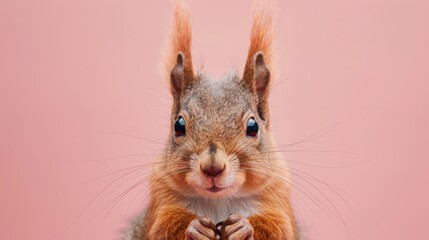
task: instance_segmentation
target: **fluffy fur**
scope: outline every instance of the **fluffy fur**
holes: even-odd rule
[[[251,66],[252,57],[258,52],[264,53],[265,63],[272,73],[273,71],[273,42],[274,38],[273,25],[273,10],[272,1],[260,1],[259,4],[255,4],[253,12],[253,22],[251,30],[250,39],[250,45],[248,53],[248,57],[246,63],[246,68]]]
[[[176,64],[177,60],[177,53],[182,52],[187,60],[187,68],[191,71],[190,75],[193,75],[191,49],[192,37],[190,17],[190,12],[188,6],[184,2],[180,0],[176,0],[174,5],[173,16],[173,25],[170,31],[169,36],[164,49],[163,55],[164,59],[162,67],[165,79],[170,79],[170,75],[172,70]]]
[[[215,226],[218,221],[222,225],[220,231],[221,239],[294,240],[299,239],[295,219],[290,203],[289,175],[285,164],[273,150],[274,145],[269,128],[268,97],[271,78],[272,64],[272,17],[267,8],[256,8],[248,56],[242,77],[233,72],[220,79],[214,79],[202,74],[194,75],[191,57],[191,35],[189,12],[182,2],[178,0],[174,13],[175,21],[171,36],[171,45],[165,61],[174,102],[171,119],[171,131],[165,152],[157,162],[153,171],[151,181],[151,199],[147,210],[138,217],[126,235],[125,240],[194,239],[217,239],[215,235],[218,231]],[[183,119],[186,124],[186,135],[174,135],[173,126],[178,119]],[[259,130],[256,136],[246,136],[246,127],[251,118],[259,124]]]

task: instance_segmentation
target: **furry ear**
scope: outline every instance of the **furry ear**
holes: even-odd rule
[[[264,60],[264,56],[262,52],[259,52],[255,54],[254,59],[254,79],[255,89],[259,99],[263,98],[266,92],[270,79],[270,72],[266,65]]]
[[[272,59],[272,41],[273,37],[272,28],[272,12],[266,4],[264,5],[256,6],[254,10],[254,19],[251,34],[251,40],[246,63],[243,75],[243,81],[248,88],[257,96],[258,102],[258,113],[262,119],[266,120],[268,116],[268,93],[270,81],[272,74],[272,69],[271,65]]]
[[[174,8],[174,21],[169,38],[170,42],[168,43],[167,50],[164,57],[165,69],[165,77],[170,78],[170,85],[171,91],[176,102],[184,92],[184,91],[194,80],[194,76],[191,53],[191,41],[192,37],[189,10],[182,0],[176,0]]]
[[[186,86],[185,87],[184,69],[185,63],[184,65],[185,59],[184,54],[180,51],[177,55],[177,59],[176,64],[172,70],[170,76],[171,86],[171,90],[173,95],[180,95],[183,90]]]

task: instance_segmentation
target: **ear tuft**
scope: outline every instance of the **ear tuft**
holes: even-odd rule
[[[263,59],[268,68],[272,70],[272,50],[274,34],[273,31],[273,3],[270,1],[261,1],[255,4],[253,11],[253,22],[251,30],[250,39],[250,46],[248,52],[248,57],[245,65],[251,64],[250,63],[259,51],[264,54]]]
[[[253,23],[250,36],[250,45],[246,62],[243,74],[243,82],[248,89],[254,94],[256,95],[258,101],[257,106],[259,116],[263,119],[268,119],[268,99],[270,79],[271,79],[273,70],[272,65],[272,49],[273,35],[272,24],[273,18],[272,9],[273,7],[272,2],[266,1],[260,1],[259,4],[255,5]]]
[[[191,50],[192,35],[191,31],[190,12],[187,6],[183,0],[174,0],[174,12],[173,25],[170,31],[170,35],[164,50],[164,75],[166,79],[170,78],[170,86],[174,99],[177,99],[187,85],[192,83],[194,79],[194,75],[192,63]]]

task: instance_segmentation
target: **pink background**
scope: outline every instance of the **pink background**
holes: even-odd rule
[[[147,184],[139,185],[120,199],[122,193],[149,174],[149,169],[133,173],[131,166],[151,162],[156,153],[161,151],[168,132],[171,98],[160,73],[161,50],[171,18],[171,1],[53,0],[1,0],[0,8],[0,239],[116,239],[129,220],[143,205],[146,198]],[[428,239],[429,196],[428,187],[429,86],[428,81],[429,43],[429,2],[424,0],[296,1],[278,1],[277,18],[277,85],[271,96],[271,103],[274,134],[278,144],[294,143],[314,133],[314,140],[283,149],[283,157],[289,161],[295,185],[293,199],[303,232],[307,239]],[[251,1],[225,1],[189,1],[193,19],[195,67],[204,64],[208,74],[219,76],[231,67],[243,68],[251,22]]]

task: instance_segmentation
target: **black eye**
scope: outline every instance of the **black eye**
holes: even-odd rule
[[[179,116],[174,125],[175,136],[177,137],[186,135],[185,120],[184,121],[183,117]]]
[[[250,137],[256,137],[258,133],[259,129],[259,127],[257,123],[253,117],[249,119],[247,124],[246,135]]]

